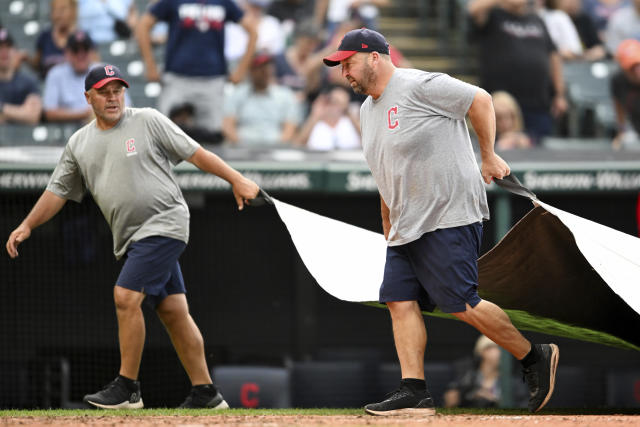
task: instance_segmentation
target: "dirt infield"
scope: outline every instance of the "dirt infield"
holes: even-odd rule
[[[67,417],[63,416],[47,417],[0,417],[0,425],[54,425],[77,426],[160,426],[171,425],[187,427],[206,426],[268,427],[283,426],[407,426],[427,425],[431,427],[474,426],[540,426],[563,427],[635,426],[640,425],[640,415],[529,415],[525,416],[509,415],[438,415],[427,417],[375,417],[364,415],[332,416],[310,415],[291,416],[275,415],[255,415],[229,416],[81,416]]]

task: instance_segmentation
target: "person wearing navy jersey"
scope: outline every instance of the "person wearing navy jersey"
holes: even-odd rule
[[[238,22],[247,31],[249,38],[247,48],[237,67],[229,77],[230,82],[239,83],[244,79],[255,51],[257,32],[255,22],[239,8],[233,0],[160,0],[151,4],[140,20],[136,33],[148,80],[162,82],[162,91],[158,101],[158,109],[167,116],[173,107],[189,102],[194,105],[196,126],[221,133],[223,116],[222,103],[224,85],[227,79],[227,65],[224,54],[224,22]],[[153,55],[150,36],[153,25],[159,21],[167,22],[169,27],[163,74],[160,74]]]

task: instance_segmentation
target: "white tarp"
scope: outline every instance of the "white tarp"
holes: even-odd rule
[[[310,212],[282,202],[272,199],[280,217],[285,224],[306,267],[321,287],[327,292],[338,299],[355,302],[377,301],[379,288],[382,281],[386,254],[386,242],[382,235]],[[640,314],[640,239],[536,201],[546,210],[559,218],[574,236],[579,250],[612,290],[624,300],[636,313]]]

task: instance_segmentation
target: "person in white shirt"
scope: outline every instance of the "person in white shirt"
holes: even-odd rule
[[[314,101],[310,115],[300,131],[297,139],[298,145],[304,145],[313,150],[361,149],[359,126],[348,114],[349,100],[349,95],[345,88],[336,85],[327,95],[321,95]]]

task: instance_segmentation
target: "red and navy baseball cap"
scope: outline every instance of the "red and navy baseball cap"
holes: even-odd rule
[[[359,52],[377,52],[383,54],[389,54],[389,45],[383,36],[379,33],[370,29],[362,28],[347,32],[343,38],[336,52],[324,58],[323,61],[327,66],[331,67],[339,65],[340,61],[344,60]]]
[[[108,64],[102,64],[92,68],[85,79],[85,91],[88,91],[93,88],[98,89],[110,82],[115,80],[120,81],[129,89],[129,85],[118,68],[116,66]]]
[[[13,46],[14,42],[13,39],[7,29],[5,28],[0,27],[0,44],[5,44],[9,46]]]

